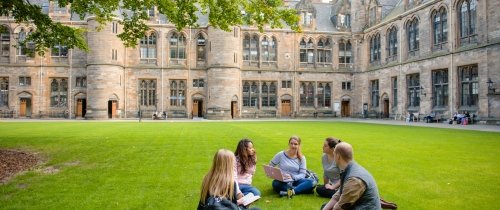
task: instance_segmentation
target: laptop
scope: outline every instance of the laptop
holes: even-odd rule
[[[294,180],[292,179],[284,179],[284,177],[282,171],[278,168],[267,165],[263,165],[265,173],[269,178],[275,179],[282,182],[289,182]]]

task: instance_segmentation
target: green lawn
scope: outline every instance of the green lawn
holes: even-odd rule
[[[12,180],[8,184],[0,185],[0,209],[195,209],[198,203],[201,180],[209,168],[214,153],[221,147],[234,151],[237,141],[243,137],[253,138],[258,155],[258,168],[253,183],[263,192],[263,197],[254,205],[263,209],[307,209],[316,210],[327,200],[313,195],[300,195],[292,199],[280,198],[272,192],[271,180],[265,177],[261,164],[268,163],[275,153],[286,148],[288,138],[292,135],[301,136],[303,153],[307,156],[307,167],[322,175],[320,159],[324,137],[335,136],[352,144],[355,151],[355,159],[375,176],[382,197],[399,205],[400,209],[492,209],[500,206],[500,199],[496,196],[500,189],[500,133],[356,123],[334,122],[176,122],[147,123],[126,122],[58,122],[0,122],[0,148],[22,149],[37,152],[46,160],[45,164]],[[60,169],[56,174],[44,174],[42,169],[50,166]]]

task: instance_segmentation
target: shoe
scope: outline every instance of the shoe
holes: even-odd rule
[[[288,191],[280,191],[279,193],[280,197],[287,196],[288,196]]]
[[[293,196],[295,194],[293,189],[288,189],[287,191],[287,195],[288,199],[291,199]]]

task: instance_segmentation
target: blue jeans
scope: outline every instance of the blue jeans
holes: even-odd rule
[[[295,194],[302,194],[313,193],[313,181],[310,179],[304,178],[302,179],[293,181],[292,184],[292,189],[294,190]],[[278,192],[282,191],[286,191],[288,188],[288,183],[286,182],[282,182],[277,180],[273,180],[272,184],[274,191]]]
[[[239,184],[239,187],[241,191],[244,195],[247,195],[248,193],[252,193],[256,196],[260,196],[261,194],[261,192],[256,188],[250,185],[244,184]]]

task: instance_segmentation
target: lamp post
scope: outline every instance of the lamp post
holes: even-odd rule
[[[489,78],[487,82],[488,88],[488,93],[495,93],[495,89],[493,87],[493,83],[491,79]]]

